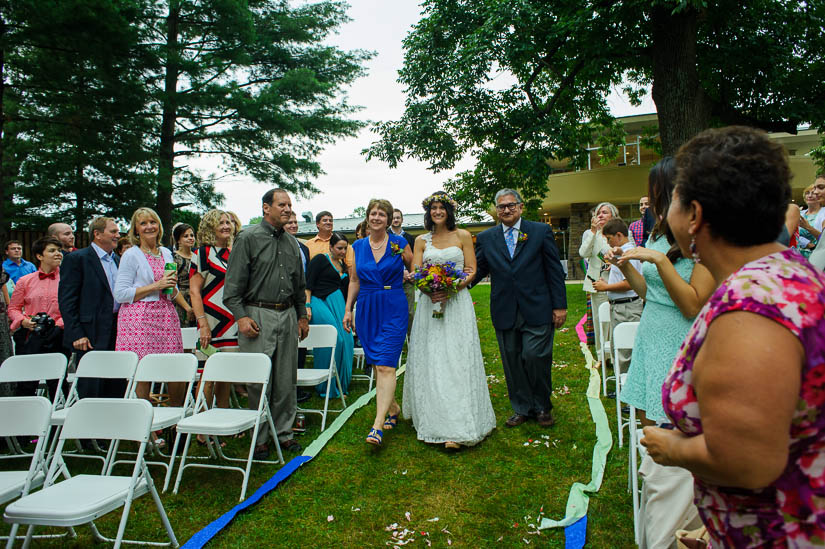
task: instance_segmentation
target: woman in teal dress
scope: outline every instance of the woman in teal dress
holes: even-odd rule
[[[665,157],[651,169],[649,175],[648,194],[657,221],[645,247],[638,247],[624,253],[619,260],[619,266],[634,291],[645,300],[645,307],[639,324],[626,382],[622,386],[620,400],[638,409],[644,426],[667,421],[662,405],[662,385],[680,347],[696,315],[717,286],[708,270],[702,265],[682,256],[667,224],[666,216],[670,204],[675,175],[675,163],[672,157]],[[641,260],[643,264],[641,275],[629,264],[632,259]]]
[[[334,358],[343,392],[348,394],[348,385],[352,376],[353,350],[354,345],[352,333],[344,330],[343,321],[345,310],[345,296],[348,289],[349,279],[347,272],[348,266],[343,262],[347,252],[348,242],[346,236],[338,232],[333,232],[329,241],[329,253],[316,255],[309,263],[306,274],[306,292],[311,325],[333,325],[338,332]],[[315,369],[328,369],[332,349],[324,348],[313,349],[314,365]],[[330,384],[329,397],[334,398],[340,397],[338,388],[333,380]],[[326,397],[327,381],[316,386],[320,397]]]
[[[355,265],[351,277],[343,324],[348,333],[353,327],[353,304],[357,304],[354,324],[364,351],[366,362],[374,366],[376,371],[376,417],[365,442],[375,445],[382,445],[384,431],[395,427],[400,407],[395,399],[396,379],[396,369],[407,333],[408,319],[407,301],[402,287],[405,267],[409,269],[412,259],[412,253],[405,239],[388,232],[389,222],[392,218],[393,208],[389,201],[381,199],[372,199],[367,208],[367,219],[369,236],[353,243]]]

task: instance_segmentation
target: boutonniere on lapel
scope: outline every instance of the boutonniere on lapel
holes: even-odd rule
[[[392,253],[391,255],[393,256],[402,255],[403,251],[399,244],[398,244],[394,242],[390,244],[390,248]]]
[[[526,242],[528,239],[528,235],[525,233],[521,231],[520,230],[517,239],[517,241],[521,243]]]

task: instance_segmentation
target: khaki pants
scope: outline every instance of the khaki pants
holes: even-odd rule
[[[694,482],[692,474],[684,468],[657,465],[647,454],[641,462],[639,476],[643,480],[640,510],[640,549],[663,549],[676,547],[676,531],[682,529],[690,530],[698,527],[702,524],[696,507],[693,502],[694,496]]]
[[[271,357],[272,365],[267,395],[270,410],[279,440],[283,442],[293,437],[292,427],[294,423],[297,405],[296,397],[298,336],[297,316],[294,308],[281,311],[248,306],[248,314],[260,327],[259,336],[250,339],[239,332],[239,348],[241,352],[263,353]],[[248,384],[248,405],[250,409],[257,409],[261,396],[261,386],[256,384]],[[270,436],[268,425],[262,420],[256,444],[266,444]]]
[[[644,303],[642,299],[638,299],[627,303],[611,304],[610,310],[611,314],[610,324],[613,331],[617,325],[624,322],[639,322],[643,311]],[[631,357],[631,350],[619,350],[619,368],[622,373],[627,373],[629,364]]]

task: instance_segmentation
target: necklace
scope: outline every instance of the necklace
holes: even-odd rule
[[[158,248],[151,249],[147,249],[141,246],[140,249],[145,253],[153,256],[156,257],[160,256],[160,251]],[[157,251],[158,252],[153,251],[156,249]]]
[[[369,243],[372,249],[377,251],[384,247],[388,239],[389,235],[390,234],[386,234],[385,237],[377,246],[373,245],[372,241],[370,239]]]

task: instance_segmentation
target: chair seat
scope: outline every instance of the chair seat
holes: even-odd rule
[[[4,518],[7,522],[60,526],[72,526],[87,523],[123,505],[127,498],[131,477],[111,476],[79,475],[24,497],[6,507]],[[136,485],[134,497],[139,497],[148,491],[146,480],[140,479]]]
[[[22,492],[28,472],[29,471],[0,471],[0,504],[5,503],[19,496]],[[38,472],[33,479],[30,487],[35,488],[43,484],[45,476],[42,472]]]
[[[154,413],[152,427],[153,432],[176,424],[181,416],[183,408],[179,407],[165,407],[159,406],[154,408]]]
[[[353,350],[353,355],[356,357],[365,355],[364,349],[361,347],[355,347]]]
[[[297,385],[302,386],[312,386],[327,380],[330,373],[328,369],[298,369]]]
[[[191,433],[217,435],[230,435],[239,433],[253,427],[259,412],[255,410],[244,410],[234,409],[214,408],[185,418],[178,423],[177,428],[178,433]]]

